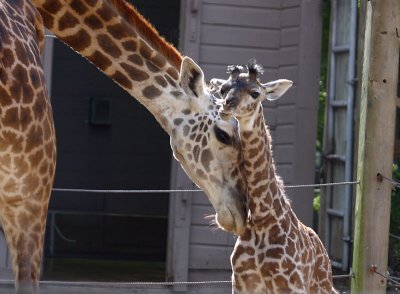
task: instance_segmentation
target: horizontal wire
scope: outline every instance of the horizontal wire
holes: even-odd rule
[[[384,278],[388,281],[392,282],[394,284],[392,285],[399,286],[400,286],[400,282],[397,281],[391,277],[389,276],[391,275],[386,276],[383,274],[379,272],[375,269],[374,268],[373,273],[375,273],[380,276]]]
[[[379,177],[381,177],[386,180],[392,183],[396,188],[400,188],[400,182],[389,178],[379,173],[376,175]]]
[[[207,281],[180,281],[172,282],[174,281],[166,282],[95,282],[85,281],[81,282],[75,281],[40,281],[41,285],[58,285],[79,286],[104,286],[112,287],[135,286],[162,286],[185,285],[202,285],[219,284],[223,284],[232,283],[232,280],[209,280]],[[350,278],[352,274],[348,274],[344,275],[333,275],[332,277],[333,279]],[[13,283],[13,280],[9,280],[1,279],[0,283]]]
[[[169,193],[190,192],[203,192],[202,190],[196,189],[148,189],[150,190],[142,189],[137,189],[117,190],[110,189],[112,190],[94,189],[78,189],[58,188],[53,188],[52,191],[59,192],[74,192],[95,193],[112,193],[116,194],[133,193]]]
[[[174,282],[119,282],[115,283],[111,282],[73,282],[75,281],[64,283],[66,282],[60,281],[41,281],[41,284],[62,284],[75,285],[79,285],[108,286],[106,285],[113,286],[111,285],[118,286],[160,286],[183,285],[192,285],[215,284],[230,283],[232,282],[228,280],[224,281],[215,280],[211,280],[209,281],[204,281],[182,282],[178,282],[180,281]]]
[[[306,184],[300,185],[302,184],[296,185],[285,185],[284,188],[289,188],[287,189],[294,188],[298,188],[317,187],[325,187],[332,186],[349,185],[353,185],[358,184],[361,182],[357,180],[358,181],[351,181],[339,182],[329,183],[311,184]]]
[[[81,193],[79,192],[86,193],[110,193],[117,194],[138,193],[170,193],[191,192],[189,193],[204,192],[199,189],[124,189],[85,189],[63,188],[53,188],[52,191],[59,192],[74,192]],[[284,187],[290,189],[295,188],[320,187],[334,186],[345,185],[351,185],[358,184],[360,181],[351,181],[349,182],[344,182],[328,183],[316,184],[288,185]]]
[[[352,278],[353,276],[353,274],[351,273],[347,274],[339,275],[333,275],[332,278],[335,279],[339,279]]]

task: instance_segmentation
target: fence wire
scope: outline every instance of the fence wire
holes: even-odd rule
[[[101,193],[124,194],[138,194],[161,193],[183,193],[187,192],[192,193],[204,192],[199,189],[97,189],[53,188],[52,190],[56,192],[92,193]],[[221,284],[229,284],[233,282],[229,280],[218,280],[214,281],[211,280],[207,281],[200,281],[192,282],[188,281],[174,282],[135,282],[117,283],[118,285],[133,286],[163,286],[186,285],[198,285]],[[359,184],[359,181],[350,181],[348,182],[338,182],[332,183],[312,184],[290,185],[285,186],[286,189],[304,188],[314,188],[334,186]],[[68,282],[68,284],[74,285],[83,285],[81,284],[90,285],[106,285],[109,283],[87,282]],[[351,273],[343,275],[334,275],[332,279],[344,279],[352,277]],[[48,283],[55,284],[64,282],[51,281],[41,282],[42,283]]]
[[[392,277],[389,275],[385,275],[381,273],[378,271],[377,270],[376,266],[372,266],[371,268],[371,272],[372,272],[382,277],[386,280],[390,282],[393,286],[400,287],[400,282],[397,281],[396,278]]]
[[[378,178],[381,178],[385,180],[390,182],[393,186],[396,190],[396,188],[400,188],[400,182],[387,177],[379,173],[377,175]]]
[[[233,282],[230,280],[209,280],[207,281],[182,281],[150,282],[101,282],[79,281],[40,281],[40,285],[55,285],[82,286],[91,287],[89,286],[98,287],[100,286],[105,287],[126,287],[133,286],[137,287],[140,286],[144,287],[159,286],[177,286],[181,285],[190,286],[196,286],[218,284],[230,284]],[[332,278],[335,279],[351,278],[352,276],[350,273],[345,275],[333,275]],[[0,284],[10,283],[11,284],[15,281],[9,280],[1,279]]]
[[[199,189],[89,189],[67,188],[53,188],[52,191],[57,192],[64,192],[87,193],[101,193],[124,194],[139,194],[160,193],[182,193],[186,192],[193,193],[204,192]],[[352,185],[359,184],[359,181],[351,181],[347,182],[339,182],[331,183],[311,184],[289,185],[285,185],[285,189],[304,188],[308,188],[312,187],[314,188],[334,186],[347,185]]]

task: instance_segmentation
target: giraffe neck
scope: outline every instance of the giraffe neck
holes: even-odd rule
[[[178,88],[179,84],[179,69],[182,59],[180,53],[171,45],[161,38],[153,27],[131,6],[122,0],[76,0],[72,1],[62,0],[33,0],[41,15],[47,28],[76,51],[89,60],[103,72],[112,79],[144,105],[154,116],[167,133],[171,134],[173,114],[178,109],[183,108],[181,99],[182,93]]]
[[[253,115],[246,117],[239,118],[240,133],[243,146],[244,167],[246,179],[248,187],[249,201],[249,207],[252,220],[256,227],[264,226],[277,221],[288,209],[281,182],[275,171],[275,167],[272,154],[270,133],[264,122],[263,108],[260,103]]]

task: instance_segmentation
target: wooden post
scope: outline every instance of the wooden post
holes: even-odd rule
[[[388,244],[390,217],[391,183],[376,175],[380,174],[391,179],[393,156],[396,107],[397,84],[400,38],[400,0],[367,0],[361,2],[363,15],[359,19],[364,22],[364,32],[360,32],[364,37],[362,60],[362,70],[359,83],[360,103],[360,123],[358,143],[358,158],[357,177],[361,182],[357,188],[356,201],[353,261],[354,278],[352,282],[352,293],[386,293],[386,280],[375,273],[374,269],[382,274],[387,275]]]

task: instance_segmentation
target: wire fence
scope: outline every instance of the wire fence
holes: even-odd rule
[[[68,188],[53,188],[52,191],[57,192],[64,192],[87,193],[100,193],[123,194],[138,194],[159,193],[183,193],[187,192],[192,193],[204,192],[199,189],[90,189]],[[286,189],[305,188],[314,188],[334,186],[351,185],[359,184],[359,181],[348,181],[346,182],[325,183],[317,184],[311,184],[289,185],[284,186]]]
[[[229,285],[233,282],[230,280],[219,280],[197,281],[176,281],[154,282],[112,282],[78,281],[52,281],[48,280],[46,281],[40,281],[40,285],[68,285],[72,286],[101,287],[141,287],[164,286],[197,286],[208,285],[227,284]],[[344,279],[351,278],[353,274],[349,273],[344,275],[334,275],[332,279]],[[15,282],[12,280],[0,279],[0,284],[11,283]]]
[[[390,282],[392,286],[399,287],[400,287],[400,283],[397,278],[393,277],[388,274],[389,275],[385,275],[381,273],[377,270],[377,266],[376,265],[372,265],[370,269],[372,273],[376,274],[383,278],[388,282]]]
[[[113,284],[121,286],[141,286],[145,287],[152,286],[171,286],[184,285],[188,286],[193,285],[227,284],[233,283],[229,280],[210,280],[208,281],[178,281],[174,282],[170,281],[162,282],[130,282],[118,283],[96,282],[70,282],[46,281],[40,282],[43,284],[63,284],[67,283],[70,285],[83,285],[88,286],[92,285],[99,286],[103,285],[105,286]],[[97,194],[105,193],[116,194],[138,194],[161,193],[169,194],[172,193],[198,193],[203,191],[199,189],[90,189],[68,188],[52,188],[54,192],[92,193]],[[307,188],[317,188],[348,185],[356,185],[361,182],[357,180],[355,181],[350,181],[329,183],[313,184],[287,185],[286,184],[285,189]],[[375,273],[391,283],[392,286],[400,287],[400,283],[398,278],[382,274],[375,268],[371,266],[371,272]],[[394,180],[377,173],[377,176],[392,183],[394,188],[400,188],[400,182]],[[333,280],[344,279],[349,279],[354,277],[354,274],[350,272],[349,274],[337,275],[332,276]]]
[[[388,181],[392,184],[394,189],[399,188],[400,188],[400,182],[387,177],[379,173],[377,175],[378,179],[380,178],[384,180]]]

